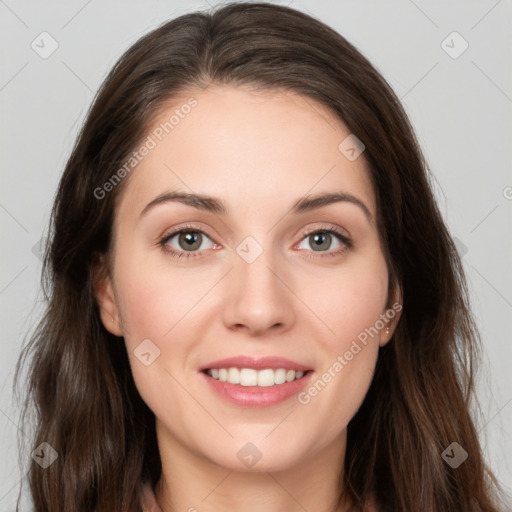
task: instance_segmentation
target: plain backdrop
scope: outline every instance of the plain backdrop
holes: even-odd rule
[[[386,1],[326,0],[288,0],[282,3],[316,16],[342,34],[369,58],[403,101],[435,178],[435,194],[462,256],[470,284],[474,310],[482,335],[485,351],[478,391],[484,414],[478,428],[490,464],[505,487],[512,489],[512,338],[512,246],[511,242],[512,184],[511,166],[512,84],[512,12],[510,0],[453,1],[399,0]],[[19,431],[19,406],[12,397],[12,376],[21,345],[41,313],[39,282],[41,266],[39,246],[48,222],[53,195],[81,123],[99,85],[117,59],[140,36],[167,20],[190,11],[208,9],[219,2],[166,0],[130,1],[74,0],[70,1],[0,0],[1,73],[0,78],[1,123],[0,254],[1,350],[0,365],[0,511],[13,511],[21,479],[16,442],[19,433],[22,443],[29,443],[28,433]]]

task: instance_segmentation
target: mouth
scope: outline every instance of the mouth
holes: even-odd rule
[[[201,371],[212,379],[234,385],[238,385],[244,387],[255,387],[264,388],[280,386],[295,381],[302,379],[313,371],[311,370],[297,370],[282,368],[267,368],[259,370],[252,368],[224,367],[226,368],[208,368]]]
[[[274,406],[284,402],[296,395],[310,383],[313,377],[314,371],[311,367],[284,357],[274,356],[257,357],[246,355],[237,356],[210,362],[199,368],[199,373],[211,391],[220,398],[239,407],[248,408],[254,407],[258,408]]]
[[[265,357],[258,359],[248,356],[238,356],[209,363],[201,368],[199,373],[203,378],[209,389],[220,399],[238,407],[247,408],[262,408],[274,406],[288,401],[297,396],[311,381],[315,370],[291,360],[279,357]]]

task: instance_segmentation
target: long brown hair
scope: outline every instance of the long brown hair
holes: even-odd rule
[[[392,283],[401,286],[404,306],[401,319],[391,342],[381,349],[373,381],[362,406],[349,425],[342,486],[358,512],[372,496],[379,511],[469,512],[498,510],[494,496],[496,481],[486,468],[470,411],[479,339],[470,311],[461,261],[437,207],[430,188],[427,167],[408,120],[394,92],[369,62],[345,38],[314,18],[290,8],[262,3],[233,3],[210,13],[191,13],[168,22],[141,38],[118,61],[97,93],[67,164],[55,198],[43,271],[43,284],[47,299],[47,310],[19,360],[17,375],[30,358],[27,407],[35,411],[36,433],[32,449],[47,441],[59,456],[46,470],[32,461],[29,472],[30,488],[36,512],[140,511],[141,481],[157,482],[161,469],[155,434],[154,415],[140,398],[133,380],[124,343],[103,328],[92,290],[92,270],[99,255],[109,254],[116,202],[129,177],[99,199],[96,192],[122,167],[147,134],[149,124],[162,106],[188,89],[218,84],[247,85],[261,90],[287,89],[326,105],[366,147],[364,154],[377,198],[379,226]],[[470,456],[456,470],[443,460],[441,453],[455,440]]]

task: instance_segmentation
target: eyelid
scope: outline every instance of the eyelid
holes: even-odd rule
[[[163,245],[167,243],[170,239],[177,235],[181,233],[190,231],[197,232],[207,237],[216,245],[220,245],[214,239],[214,237],[210,236],[202,227],[188,223],[187,224],[177,227],[167,231],[162,235],[158,237],[158,243]]]
[[[319,226],[316,226],[312,228],[308,228],[301,231],[300,234],[303,238],[317,232],[327,231],[331,231],[337,233],[342,238],[346,239],[348,241],[352,240],[350,234],[344,229],[332,224],[326,224],[324,223]]]
[[[187,223],[187,224],[174,228],[166,234],[159,237],[158,245],[162,246],[162,249],[174,257],[178,258],[184,256],[187,258],[195,257],[199,257],[207,250],[195,251],[185,251],[167,247],[168,241],[180,233],[190,231],[197,232],[209,238],[215,246],[220,246],[206,231],[199,226]],[[341,243],[345,245],[343,249],[323,251],[308,251],[319,253],[312,258],[324,257],[321,254],[334,256],[340,254],[353,246],[351,236],[345,230],[335,225],[325,224],[319,226],[303,229],[300,233],[301,238],[294,246],[294,247],[301,243],[306,238],[312,234],[319,232],[328,232],[333,233]]]
[[[310,253],[308,257],[314,259],[319,258],[340,256],[348,250],[353,249],[353,243],[352,238],[347,231],[335,225],[321,224],[323,225],[306,229],[301,232],[301,239],[295,244],[294,248],[300,244],[311,235],[317,233],[326,232],[334,236],[342,246],[338,249],[323,251],[306,250],[306,252]],[[305,249],[300,249],[298,250],[302,251]]]

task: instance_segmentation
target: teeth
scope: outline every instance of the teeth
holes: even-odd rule
[[[259,372],[253,369],[244,368],[239,370],[236,368],[231,368],[234,372],[239,374],[239,382],[229,382],[232,383],[239,383],[243,386],[258,386],[258,378]]]
[[[209,369],[206,373],[214,379],[233,384],[239,384],[243,386],[249,386],[268,387],[299,379],[305,375],[303,371],[286,370],[282,368],[276,369],[270,369],[258,370],[247,368],[241,368],[229,367],[231,368]]]
[[[285,381],[286,383],[286,370],[284,369],[276,369],[274,373],[274,378],[275,384],[283,384]]]
[[[266,369],[258,372],[254,372],[257,373],[257,385],[260,387],[267,387],[275,385],[275,371],[271,369]],[[242,372],[244,371],[243,369]]]

